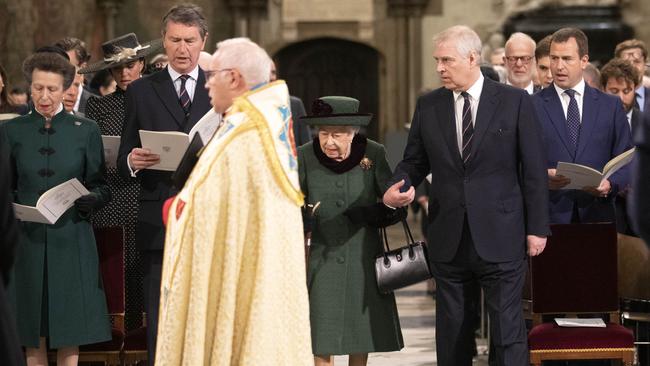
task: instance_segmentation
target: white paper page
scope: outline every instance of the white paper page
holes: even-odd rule
[[[598,318],[555,318],[555,322],[561,327],[606,327],[606,325],[602,319]]]
[[[112,168],[116,167],[116,162],[121,138],[118,136],[112,136],[102,135],[102,139],[104,150],[106,166],[108,168]]]
[[[198,133],[204,145],[210,140],[218,128],[221,122],[222,116],[218,113],[213,110],[215,109],[210,109],[193,127],[188,134],[189,138],[188,140],[191,142],[194,136],[194,134]]]
[[[160,155],[160,163],[146,169],[169,171],[175,171],[177,168],[190,142],[187,135],[183,133],[174,131],[155,131],[139,130],[142,148],[148,148],[152,153]]]
[[[50,189],[41,196],[38,201],[36,207],[44,216],[51,220],[54,219],[54,223],[61,216],[71,207],[74,205],[74,201],[80,197],[90,193],[75,177]]]
[[[614,162],[612,161],[606,165],[604,169],[608,169],[605,173],[604,178],[607,179],[613,174],[620,169],[631,162],[633,160],[635,148],[631,148],[633,149],[628,150],[622,154],[621,154],[616,158],[622,158],[616,162],[613,166],[607,166]]]
[[[54,222],[49,221],[44,215],[39,212],[37,208],[30,206],[23,205],[15,203],[13,203],[14,212],[17,219],[27,222],[31,222],[47,224],[51,224]]]
[[[602,179],[603,179],[602,175],[593,169],[579,166],[570,163],[558,162],[556,174],[561,175],[572,180],[569,184],[561,189],[581,189],[588,186],[597,187],[599,186]]]

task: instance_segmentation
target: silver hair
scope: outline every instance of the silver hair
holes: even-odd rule
[[[533,38],[532,38],[528,35],[522,32],[514,32],[508,39],[505,44],[505,49],[507,54],[508,46],[510,44],[512,44],[512,42],[519,41],[529,42],[531,48],[534,56],[534,54],[535,50],[537,46],[537,45]]]
[[[223,69],[229,68],[236,69],[240,72],[249,88],[259,84],[269,82],[270,78],[270,72],[272,65],[272,60],[264,49],[249,39],[244,37],[238,37],[225,40],[217,43],[217,50],[214,55],[214,59],[219,60],[220,68]]]
[[[444,42],[454,42],[459,53],[463,57],[468,58],[473,51],[476,55],[477,59],[477,64],[480,64],[481,60],[481,56],[482,44],[480,38],[476,32],[469,27],[464,25],[456,25],[444,30],[433,37],[433,43],[435,47]]]

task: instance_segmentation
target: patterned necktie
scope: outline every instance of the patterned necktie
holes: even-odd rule
[[[191,77],[188,75],[183,74],[179,78],[181,81],[180,91],[179,94],[179,100],[182,107],[184,111],[186,116],[189,115],[190,110],[191,106],[191,101],[188,93],[186,89],[186,81]]]
[[[471,154],[471,150],[473,134],[474,131],[472,123],[471,105],[468,92],[461,92],[462,97],[464,98],[464,102],[462,116],[462,147],[461,154],[464,166],[467,163]]]
[[[570,98],[570,99],[567,111],[567,127],[569,136],[574,148],[576,148],[580,131],[580,114],[577,102],[575,96],[576,91],[572,89],[569,89],[564,91]]]

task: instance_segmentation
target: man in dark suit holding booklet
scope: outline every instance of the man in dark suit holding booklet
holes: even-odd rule
[[[133,82],[126,91],[126,119],[117,161],[117,165],[121,175],[128,179],[140,178],[141,189],[139,200],[138,222],[136,232],[136,244],[141,251],[144,264],[144,275],[143,279],[145,307],[147,314],[147,337],[149,356],[149,364],[153,364],[156,338],[160,289],[160,281],[165,230],[162,220],[162,207],[165,200],[176,193],[172,188],[172,172],[148,169],[160,161],[160,157],[142,146],[138,130],[166,131],[178,131],[188,133],[200,118],[206,114],[210,108],[208,93],[205,88],[206,78],[204,72],[198,65],[198,58],[207,38],[207,23],[199,7],[189,4],[174,6],[164,18],[162,26],[163,44],[170,63],[165,69]]]
[[[594,222],[614,221],[614,200],[618,191],[629,185],[629,169],[625,166],[607,178],[602,179],[599,185],[572,188],[570,179],[557,174],[556,168],[559,162],[580,164],[602,171],[608,161],[632,148],[630,133],[625,111],[619,98],[604,93],[587,85],[582,77],[583,71],[588,62],[588,40],[583,32],[574,28],[562,28],[552,35],[550,54],[553,85],[532,96],[538,117],[542,125],[546,149],[551,223]]]

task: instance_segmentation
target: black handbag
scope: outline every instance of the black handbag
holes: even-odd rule
[[[423,241],[415,242],[405,219],[401,220],[408,243],[406,246],[392,250],[389,247],[385,228],[380,228],[380,239],[383,243],[382,248],[383,253],[377,256],[375,260],[375,269],[377,282],[380,292],[385,293],[390,293],[394,290],[408,286],[428,279],[432,277],[429,266],[426,245]]]

